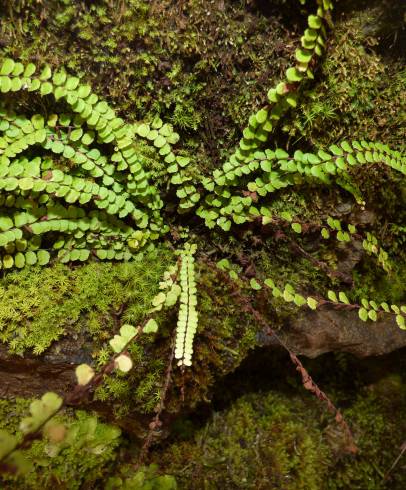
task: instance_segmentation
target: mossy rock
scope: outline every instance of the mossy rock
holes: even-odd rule
[[[151,457],[161,464],[161,470],[175,476],[181,490],[254,489],[314,490],[365,489],[367,484],[371,490],[395,489],[400,490],[404,487],[404,463],[400,462],[387,479],[383,478],[399,453],[406,424],[395,416],[406,409],[406,392],[399,376],[391,375],[368,387],[361,390],[350,400],[343,412],[353,431],[358,449],[357,455],[346,454],[343,434],[335,422],[323,413],[323,408],[310,397],[274,391],[260,392],[242,396],[228,408],[214,413],[207,424],[190,435],[190,428],[187,422],[179,426],[179,440],[158,451]]]
[[[58,263],[50,267],[34,267],[4,275],[0,280],[0,289],[2,297],[2,304],[0,308],[0,340],[7,345],[11,353],[20,354],[32,352],[37,355],[47,350],[54,341],[68,335],[73,336],[84,332],[88,338],[102,343],[110,338],[115,326],[114,319],[125,306],[125,313],[122,318],[129,323],[138,323],[143,317],[150,304],[150,300],[157,290],[160,278],[172,258],[170,253],[164,248],[157,248],[152,253],[139,254],[134,261],[126,263],[112,263],[93,262],[83,266],[73,267]]]
[[[74,267],[58,264],[45,268],[35,268],[11,273],[0,279],[3,301],[0,310],[0,339],[4,342],[0,349],[0,379],[3,379],[0,394],[5,397],[20,396],[28,397],[37,396],[48,390],[66,393],[74,381],[74,367],[84,362],[98,368],[108,361],[113,353],[108,343],[123,323],[138,325],[146,317],[152,298],[158,291],[163,272],[175,259],[167,247],[157,247],[154,251],[138,255],[135,260],[127,263],[104,263],[96,262]],[[219,284],[216,276],[204,266],[199,269],[199,287],[198,298],[200,320],[195,352],[196,363],[193,372],[188,371],[183,374],[176,368],[173,374],[173,385],[165,407],[171,413],[177,413],[185,408],[189,409],[209,397],[216,380],[235,369],[257,342],[256,334],[258,326],[250,322],[248,316],[241,315],[239,303],[227,301],[230,291],[226,284]],[[128,348],[135,367],[126,377],[119,374],[110,375],[94,394],[100,411],[110,420],[114,420],[130,432],[143,436],[147,429],[147,422],[143,414],[152,413],[159,400],[165,370],[170,358],[171,344],[176,323],[176,308],[157,316],[159,331],[156,336],[145,336]],[[179,396],[179,387],[186,385],[186,400],[182,402]]]
[[[10,1],[0,15],[5,26],[0,50],[3,55],[50,62],[54,66],[64,66],[88,80],[99,94],[108,98],[119,112],[128,119],[152,118],[157,112],[180,128],[187,150],[197,155],[199,170],[217,166],[219,157],[236,143],[240,131],[252,109],[263,102],[268,85],[280,77],[287,65],[296,28],[290,24],[291,34],[283,28],[286,19],[275,14],[274,6],[264,8],[264,2],[211,2],[208,17],[206,0],[185,2],[128,0],[119,10],[111,1],[90,2],[69,0],[40,3],[28,0],[23,6]],[[269,488],[269,480],[277,488],[323,488],[323,482],[331,488],[362,488],[366,481],[372,489],[386,488],[381,476],[395,458],[400,442],[396,421],[391,421],[392,411],[404,407],[404,403],[381,406],[381,398],[364,392],[352,408],[360,439],[361,453],[354,459],[343,456],[333,467],[334,446],[314,417],[317,410],[296,396],[292,401],[280,394],[250,395],[237,402],[230,412],[216,415],[210,425],[196,436],[199,444],[176,443],[161,455],[165,471],[174,472],[185,489],[190,481],[202,488],[225,488],[229,485],[248,485],[234,488]],[[78,268],[57,265],[46,270],[7,275],[2,282],[8,302],[1,314],[1,338],[15,354],[44,353],[53,343],[56,350],[61,337],[84,338],[92,345],[83,355],[100,366],[109,356],[107,343],[116,326],[115,320],[123,305],[129,303],[119,316],[136,324],[142,317],[170,254],[157,255],[137,264],[92,264]],[[388,63],[365,45],[371,41],[362,31],[371,16],[369,10],[364,14],[355,7],[347,17],[337,19],[336,39],[331,42],[316,88],[309,92],[299,111],[275,137],[276,144],[296,145],[298,136],[315,145],[333,143],[344,131],[357,137],[384,137],[396,147],[402,143],[402,113],[398,109],[398,93],[404,99],[404,72],[396,61]],[[201,317],[194,369],[183,377],[177,370],[166,407],[171,414],[183,409],[179,390],[185,388],[185,406],[189,409],[208,398],[217,378],[234,369],[256,343],[257,330],[230,300],[230,291],[206,271],[202,271],[199,301]],[[162,324],[156,344],[148,342],[132,347],[131,354],[140,369],[125,379],[114,375],[97,393],[98,401],[113,403],[117,419],[137,411],[151,413],[159,396],[175,318],[170,314]],[[376,228],[386,221],[401,223],[405,215],[396,191],[389,192],[374,172],[370,177],[360,174],[362,183],[382,217]],[[302,190],[285,204],[306,215],[322,215],[309,201],[317,203],[318,190]],[[309,263],[298,272],[283,258],[278,266],[264,260],[258,271],[271,269],[300,283]],[[248,233],[240,249],[239,236],[231,245],[234,250],[248,248],[254,257],[255,237]],[[390,247],[400,260],[405,254],[396,229]],[[340,260],[325,248],[322,252],[334,268]],[[391,488],[404,488],[396,471],[390,481]],[[368,283],[375,284],[377,276],[367,262]],[[57,473],[57,484],[72,477],[70,473]],[[92,468],[82,469],[90,474],[82,480],[93,486]],[[325,281],[316,274],[307,278],[321,286]],[[263,247],[263,254],[273,258],[270,248]],[[211,33],[217,35],[216,42],[206,42]],[[260,457],[265,465],[249,466]],[[227,464],[230,460],[236,472],[230,473]],[[213,33],[213,17],[220,29]],[[216,237],[214,243],[224,245],[222,237]],[[184,462],[195,454],[190,467]],[[401,284],[400,272],[393,284]],[[81,464],[75,460],[68,471]],[[336,125],[335,115],[339,114],[342,120]],[[230,452],[220,457],[225,446]],[[43,486],[41,478],[33,483]],[[286,1],[274,5],[285,7]],[[381,451],[380,440],[386,441]]]

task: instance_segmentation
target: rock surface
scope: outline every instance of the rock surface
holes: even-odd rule
[[[88,350],[91,345],[89,342],[79,343],[83,348],[78,352],[77,345],[78,339],[65,338],[57,342],[42,356],[35,356],[27,354],[23,357],[15,355],[10,355],[4,345],[0,345],[0,399],[13,399],[17,397],[28,398],[39,397],[48,391],[53,391],[63,396],[72,390],[76,384],[75,367],[83,362],[91,363],[91,357]],[[114,408],[110,404],[96,401],[85,402],[87,409],[95,410],[107,420],[113,422],[129,433],[141,438],[145,436],[146,430],[150,417],[142,414],[131,415],[118,419],[114,414]],[[81,403],[80,408],[85,408]]]
[[[356,311],[340,311],[328,309],[315,312],[306,312],[289,321],[284,336],[289,346],[297,353],[313,358],[328,352],[346,352],[359,357],[377,356],[386,354],[406,346],[406,331],[402,330],[396,325],[393,315],[386,314],[375,322],[364,322],[360,320]]]
[[[346,352],[361,358],[386,354],[406,346],[406,331],[399,329],[390,314],[385,315],[376,322],[361,322],[356,311],[341,311],[325,308],[317,311],[305,312],[289,319],[279,335],[295,353],[313,358],[328,352]],[[43,356],[29,356],[22,357],[9,354],[4,346],[0,345],[0,397],[5,398],[38,396],[49,390],[62,394],[71,389],[75,383],[74,370],[75,366],[83,362],[92,362],[89,354],[91,346],[82,342],[81,352],[77,350],[78,341],[67,338],[56,343]],[[258,341],[264,347],[273,348],[278,346],[277,342],[266,334],[260,334]]]

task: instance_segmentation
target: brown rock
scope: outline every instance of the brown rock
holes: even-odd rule
[[[406,346],[406,331],[400,329],[396,324],[394,315],[381,313],[377,322],[364,322],[359,319],[357,311],[338,311],[326,307],[320,310],[304,312],[289,320],[281,333],[282,337],[295,353],[300,354],[313,358],[328,352],[347,352],[359,357],[376,356],[386,354]]]

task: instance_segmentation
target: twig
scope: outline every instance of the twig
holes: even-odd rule
[[[401,450],[399,454],[390,468],[385,475],[383,479],[383,480],[387,480],[387,477],[388,479],[390,473],[391,473],[398,463],[405,452],[406,450],[406,441],[404,441],[400,448]]]

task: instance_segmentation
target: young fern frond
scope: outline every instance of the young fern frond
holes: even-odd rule
[[[385,272],[390,273],[394,267],[387,252],[378,244],[378,240],[374,235],[369,232],[363,233],[357,230],[357,227],[351,223],[345,224],[339,220],[329,216],[323,224],[313,223],[304,221],[298,216],[293,216],[291,212],[284,211],[278,214],[274,213],[269,208],[262,206],[259,211],[259,216],[253,215],[251,219],[260,219],[263,226],[269,225],[290,226],[295,233],[299,234],[303,234],[309,231],[320,231],[321,237],[325,240],[333,238],[342,243],[350,243],[353,238],[362,239],[362,247],[368,254],[376,257],[379,266],[381,266]]]
[[[184,250],[180,254],[181,259],[180,274],[180,285],[181,289],[180,300],[180,305],[176,330],[175,357],[178,361],[178,366],[192,366],[193,341],[197,330],[198,320],[198,314],[196,309],[197,301],[197,291],[195,278],[194,255],[196,249],[196,245],[186,245]]]
[[[264,146],[275,126],[287,110],[296,107],[300,89],[303,83],[314,78],[313,70],[318,58],[322,56],[325,48],[325,42],[327,35],[326,29],[327,19],[333,6],[331,0],[318,1],[318,8],[316,14],[308,17],[308,26],[301,39],[301,47],[296,50],[296,64],[286,70],[285,77],[276,87],[269,90],[268,95],[268,104],[250,117],[248,125],[243,131],[243,136],[236,151],[223,166],[222,170],[224,174],[229,171],[238,168],[248,155],[254,153]]]
[[[274,298],[283,300],[287,303],[300,307],[304,307],[314,310],[324,306],[340,307],[342,309],[357,311],[359,318],[363,321],[377,321],[380,314],[389,314],[393,316],[399,328],[406,330],[406,305],[389,304],[385,302],[378,303],[373,300],[361,298],[360,303],[352,303],[344,291],[335,292],[329,289],[325,298],[320,295],[306,295],[299,292],[289,283],[278,285],[273,278],[267,278],[263,280],[256,277],[249,280],[235,271],[232,263],[228,259],[223,259],[217,263],[217,267],[223,271],[227,271],[233,281],[243,281],[244,286],[256,291],[264,289],[269,290]]]
[[[186,244],[184,248],[176,252],[179,258],[177,263],[164,273],[163,279],[160,283],[160,292],[151,300],[152,308],[149,313],[159,311],[166,307],[173,307],[179,301],[180,302],[176,329],[175,350],[174,356],[178,361],[179,366],[192,366],[193,341],[197,329],[198,319],[198,314],[196,309],[197,303],[197,292],[195,276],[194,255],[196,251],[196,245]]]

